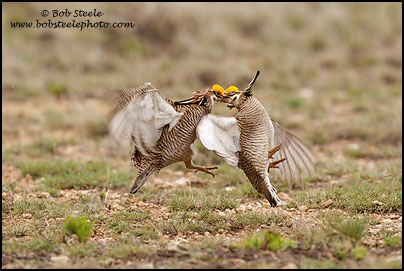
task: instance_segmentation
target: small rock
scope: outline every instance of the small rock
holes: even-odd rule
[[[129,204],[137,203],[139,202],[139,198],[135,197],[130,197],[126,198],[125,202]]]
[[[235,214],[236,213],[235,209],[225,209],[225,211],[224,212],[228,215]]]
[[[241,205],[241,206],[235,209],[237,213],[239,213],[245,211],[246,207],[245,209],[245,206]]]
[[[138,264],[137,264],[136,268],[141,269],[154,269],[154,264],[152,263],[140,263]]]
[[[377,220],[381,219],[381,215],[377,214],[369,214],[370,217],[376,220]]]
[[[374,228],[370,228],[368,231],[370,232],[368,233],[375,234],[381,231],[381,229]]]
[[[64,266],[69,264],[69,257],[67,256],[62,255],[60,256],[53,256],[49,259],[53,262],[58,265],[62,265]]]
[[[25,214],[22,214],[22,218],[27,219],[31,219],[32,218],[32,214],[27,213],[23,213]]]
[[[294,263],[289,263],[287,264],[280,269],[298,269],[298,266]]]
[[[303,205],[302,206],[298,206],[297,209],[302,212],[306,212],[304,211],[308,210],[308,207],[307,207]]]
[[[113,204],[112,202],[111,209],[116,210],[121,210],[126,209],[117,203],[115,201]]]
[[[21,187],[17,186],[14,187],[14,192],[18,193],[22,192],[22,191]]]
[[[28,172],[25,177],[26,180],[28,181],[32,181],[33,179],[33,178]]]
[[[194,235],[194,239],[198,241],[202,240],[203,238],[204,237],[200,235],[196,235],[195,237]]]
[[[314,90],[310,88],[302,88],[298,90],[299,95],[303,98],[308,99],[312,98],[314,94]]]
[[[371,246],[375,246],[376,245],[376,241],[375,239],[367,238],[369,239],[365,239],[363,242],[363,244]]]
[[[359,150],[360,146],[358,144],[354,143],[350,143],[349,145],[348,143],[348,148],[354,150]]]
[[[210,233],[209,232],[205,232],[204,235],[206,237],[210,236]]]
[[[218,229],[219,234],[220,233],[224,233],[226,231],[223,229]]]
[[[180,186],[184,186],[188,184],[189,183],[189,179],[187,178],[182,177],[182,178],[177,179],[173,182],[177,185]]]
[[[228,191],[232,191],[234,188],[234,186],[228,186],[224,188],[226,189],[224,190]]]
[[[321,202],[321,207],[326,208],[332,205],[333,201],[330,199],[328,199],[328,200],[322,203]]]
[[[232,260],[233,264],[244,264],[246,261],[244,259],[240,258],[235,258],[233,259]]]
[[[218,213],[217,211],[218,215],[222,216],[226,216],[226,214],[222,211],[218,211]]]
[[[171,240],[167,245],[167,250],[177,250],[178,248],[178,242],[173,240]]]
[[[382,206],[384,204],[381,202],[376,200],[372,202],[374,203],[372,204],[375,204],[379,206]]]
[[[50,193],[46,192],[42,192],[36,196],[39,198],[50,198],[51,194],[50,196]]]
[[[283,192],[279,192],[281,193],[278,193],[278,195],[281,200],[288,201],[292,201],[292,198],[287,194]]]

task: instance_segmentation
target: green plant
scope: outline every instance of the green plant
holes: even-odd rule
[[[59,97],[63,95],[67,94],[68,91],[66,85],[62,83],[58,82],[48,82],[47,87],[48,92],[52,95],[56,97]]]
[[[337,231],[339,233],[349,238],[352,242],[353,243],[357,242],[356,243],[360,241],[364,232],[367,228],[368,227],[367,220],[363,218],[356,218],[343,220],[343,218],[337,215],[330,215],[328,220],[330,227]]]
[[[263,233],[259,234],[255,234],[252,236],[247,238],[245,242],[240,245],[240,246],[244,248],[261,249],[267,249],[273,251],[283,250],[293,246],[295,245],[293,241],[287,238],[283,237],[279,234],[272,233],[269,231],[264,231]]]
[[[355,259],[359,260],[365,257],[367,252],[367,248],[363,246],[356,246],[356,247],[352,249],[352,255]]]
[[[386,246],[393,247],[402,247],[402,236],[400,235],[393,235],[395,234],[391,231],[383,231],[383,238]]]
[[[93,222],[88,222],[87,220],[87,216],[85,215],[81,217],[72,217],[68,215],[65,224],[65,229],[67,233],[69,236],[75,234],[77,235],[79,242],[86,242],[88,238],[92,235],[92,232]]]

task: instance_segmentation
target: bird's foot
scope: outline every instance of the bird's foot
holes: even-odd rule
[[[269,164],[268,169],[273,168],[280,168],[276,165],[284,161],[285,159],[286,161],[286,158],[282,158],[284,159],[277,160],[270,163]]]
[[[212,172],[208,171],[211,170],[218,169],[218,167],[197,167],[199,168],[195,168],[195,174],[198,171],[204,172],[211,175],[215,178],[215,176]]]
[[[268,158],[271,159],[274,155],[275,153],[279,151],[282,145],[282,143],[278,145],[272,149],[268,152]]]

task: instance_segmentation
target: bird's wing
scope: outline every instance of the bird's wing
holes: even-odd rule
[[[169,125],[169,130],[175,126],[182,114],[176,111],[160,94],[158,90],[149,83],[144,83],[146,84],[133,90],[122,90],[118,91],[119,99],[119,105],[113,110],[113,114],[109,126],[110,134],[119,142],[124,145],[129,145],[131,137],[134,142],[136,147],[142,154],[147,155],[147,151],[153,150],[161,135],[162,129],[165,125]]]
[[[291,187],[294,178],[297,178],[301,183],[301,176],[299,168],[308,174],[314,173],[315,171],[313,163],[314,159],[313,155],[306,145],[295,135],[276,121],[272,120],[274,128],[274,145],[282,144],[280,151],[275,154],[275,159],[286,158],[288,159],[281,163],[280,164],[279,169],[284,178],[288,181]]]
[[[239,142],[240,134],[237,124],[237,120],[233,117],[225,117],[217,116],[210,114],[203,117],[199,123],[196,130],[198,139],[199,139],[204,147],[212,151],[224,159],[227,164],[234,166],[238,166],[238,153],[236,153],[240,151],[240,146]]]

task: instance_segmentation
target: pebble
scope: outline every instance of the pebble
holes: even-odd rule
[[[244,264],[246,261],[244,259],[240,258],[235,258],[233,259],[232,260],[233,264]]]
[[[120,205],[119,204],[114,202],[111,206],[111,209],[116,210],[124,210],[125,208]]]
[[[177,250],[178,248],[178,242],[173,240],[171,240],[167,245],[167,249],[170,250]]]
[[[28,213],[24,213],[23,215],[22,213],[22,218],[27,219],[31,219],[32,218],[32,214]]]
[[[294,263],[289,263],[287,264],[280,269],[298,269],[298,266]]]
[[[374,201],[373,202],[373,203],[379,206],[382,206],[384,204],[381,202],[376,200]]]
[[[321,207],[326,208],[332,205],[333,203],[334,202],[330,199],[328,199],[328,200],[322,203],[321,202]]]
[[[136,268],[141,269],[154,269],[154,264],[152,263],[140,263],[136,265]]]
[[[304,211],[308,210],[308,207],[307,207],[303,205],[296,208],[298,209],[298,210],[302,212],[306,212]]]
[[[60,256],[53,256],[49,259],[56,264],[61,265],[67,265],[69,262],[69,257],[67,256],[62,255]]]
[[[287,194],[283,192],[279,192],[281,193],[278,193],[278,195],[281,200],[288,201],[292,201],[292,198]]]
[[[50,196],[50,193],[46,192],[42,192],[36,196],[39,198],[50,198],[51,194]]]

